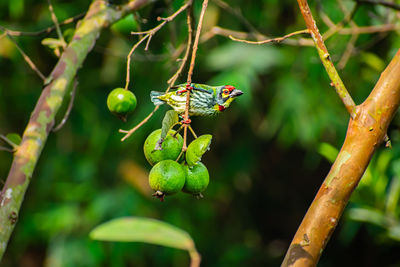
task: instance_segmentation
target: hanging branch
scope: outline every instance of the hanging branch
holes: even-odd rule
[[[182,150],[183,152],[187,150],[187,129],[190,128],[189,110],[190,108],[190,98],[192,78],[195,62],[201,31],[203,21],[205,12],[208,4],[208,0],[204,0],[203,3],[202,8],[199,19],[198,25],[196,30],[196,34],[193,46],[191,61],[188,72],[186,90],[187,88],[186,95],[186,103],[185,110],[182,123],[183,123],[184,131],[184,140]]]
[[[131,57],[133,53],[136,49],[143,41],[147,39],[147,43],[145,49],[146,51],[148,48],[149,44],[151,40],[154,35],[155,34],[169,22],[173,20],[179,14],[190,6],[192,1],[191,0],[187,2],[182,6],[174,13],[170,16],[166,18],[160,18],[159,16],[158,20],[162,20],[162,23],[150,30],[141,32],[132,32],[131,34],[137,35],[141,35],[145,34],[132,48],[129,53],[127,57],[127,64],[126,79],[126,83],[125,88],[127,91],[129,86],[130,80],[130,71]]]
[[[192,43],[192,31],[191,16],[192,0],[191,0],[187,2],[189,5],[187,10],[187,14],[188,36],[188,42],[187,42],[185,54],[178,69],[174,75],[167,82],[169,85],[166,91],[164,92],[168,92],[170,89],[175,83],[178,78],[182,72],[189,56],[190,50]],[[130,130],[126,130],[120,129],[119,132],[121,133],[125,133],[125,136],[120,141],[124,141],[128,138],[137,130],[147,122],[159,108],[159,106],[156,106],[143,120]],[[127,79],[127,84],[129,84],[129,82]],[[128,69],[127,72],[129,71]]]
[[[77,27],[73,39],[65,49],[49,77],[47,85],[43,90],[39,99],[33,111],[27,126],[22,137],[21,143],[14,154],[14,158],[7,178],[4,186],[0,194],[0,261],[4,254],[10,237],[18,218],[19,210],[41,152],[43,149],[50,131],[54,125],[54,118],[60,107],[68,87],[74,78],[78,69],[82,64],[86,57],[93,47],[102,29],[119,20],[128,13],[138,9],[149,2],[151,0],[137,0],[131,1],[117,9],[112,8],[104,0],[95,0],[91,5],[85,17]]]

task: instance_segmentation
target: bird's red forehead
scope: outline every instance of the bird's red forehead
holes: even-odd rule
[[[234,90],[235,88],[235,87],[230,85],[226,85],[225,88],[229,90],[230,92]]]

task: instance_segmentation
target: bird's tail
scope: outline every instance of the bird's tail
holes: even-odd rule
[[[151,100],[154,104],[154,105],[158,106],[163,104],[165,103],[164,101],[159,99],[159,96],[161,96],[165,94],[164,92],[151,91],[150,95],[151,99]]]

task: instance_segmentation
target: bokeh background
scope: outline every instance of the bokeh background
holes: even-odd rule
[[[36,169],[22,207],[21,214],[1,266],[188,266],[189,258],[185,251],[138,243],[112,243],[93,241],[88,238],[89,231],[101,223],[122,216],[143,216],[159,219],[184,229],[192,236],[203,259],[202,266],[279,266],[294,234],[344,139],[349,116],[332,88],[314,47],[294,45],[251,45],[234,42],[225,37],[215,36],[200,44],[192,81],[214,85],[231,84],[246,92],[224,113],[214,118],[195,118],[192,125],[198,134],[213,134],[211,149],[203,158],[212,179],[203,199],[199,200],[183,193],[168,197],[164,203],[152,198],[147,182],[147,174],[150,168],[144,157],[142,146],[147,135],[160,126],[166,107],[161,108],[151,120],[125,142],[121,143],[119,129],[129,129],[144,118],[153,108],[148,95],[151,90],[165,90],[168,80],[178,67],[175,52],[186,40],[186,17],[184,13],[156,34],[146,52],[142,46],[135,52],[132,63],[132,80],[130,88],[137,96],[138,107],[125,124],[109,113],[106,106],[107,95],[114,87],[123,87],[125,83],[126,56],[138,37],[128,33],[157,26],[157,16],[166,17],[181,6],[183,1],[157,1],[113,26],[103,31],[93,50],[88,56],[78,74],[79,83],[74,106],[68,121],[60,131],[50,135]],[[379,148],[322,256],[319,266],[400,266],[400,159],[399,117],[395,116],[389,132],[393,149]],[[6,38],[1,38],[0,46],[0,133],[22,133],[42,89],[41,81],[23,60],[14,45]],[[400,46],[399,30],[386,32],[360,35],[346,65],[339,71],[349,91],[358,105],[369,94],[380,74]],[[261,33],[270,36],[280,36],[306,27],[295,1],[261,0],[247,1],[231,0],[229,5]],[[0,25],[14,30],[35,31],[53,25],[46,1],[22,0],[0,0]],[[41,43],[44,38],[56,38],[56,33],[34,37],[17,37],[17,42],[45,74],[49,74],[57,61],[54,51]],[[204,34],[209,33],[213,26],[247,32],[251,31],[243,19],[224,8],[216,1],[210,1],[204,25]],[[359,26],[379,25],[397,22],[398,30],[399,12],[381,6],[363,5],[355,12],[354,21]],[[350,11],[356,2],[349,0],[327,0],[310,3],[321,31],[326,32],[329,28],[321,19],[325,14],[336,24],[345,17],[341,6]],[[62,20],[86,11],[91,1],[53,0],[55,14]],[[333,60],[337,64],[347,49],[351,35],[335,34],[326,41]],[[0,180],[4,182],[12,160],[12,154],[0,151]],[[62,26],[66,40],[73,34],[74,25]],[[195,1],[195,15],[199,14],[202,1]],[[186,82],[184,74],[179,82]]]

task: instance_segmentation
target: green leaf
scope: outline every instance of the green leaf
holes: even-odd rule
[[[194,242],[187,232],[164,222],[153,219],[138,217],[126,217],[112,220],[98,226],[91,231],[89,235],[92,239],[104,241],[129,242],[142,242],[191,251],[194,251]]]
[[[385,228],[386,222],[387,221],[382,211],[380,210],[366,207],[364,208],[350,208],[348,211],[348,215],[350,219],[354,221],[365,222],[377,225],[381,227]]]
[[[338,149],[328,143],[321,143],[318,148],[318,152],[324,157],[331,163],[333,163],[335,160],[339,152]]]
[[[366,52],[361,54],[361,61],[362,61],[366,64],[373,69],[378,72],[382,72],[386,65],[384,61],[378,56],[375,54]]]
[[[209,148],[211,143],[212,137],[212,135],[208,134],[199,137],[190,143],[187,149],[186,154],[186,161],[189,166],[191,166],[195,165],[199,162],[201,161],[202,156]]]
[[[20,135],[16,133],[10,133],[6,135],[6,138],[12,142],[16,145],[19,145],[21,143],[22,139]]]
[[[162,127],[161,138],[164,139],[171,128],[179,121],[178,115],[174,110],[171,110],[167,111],[162,122]]]

